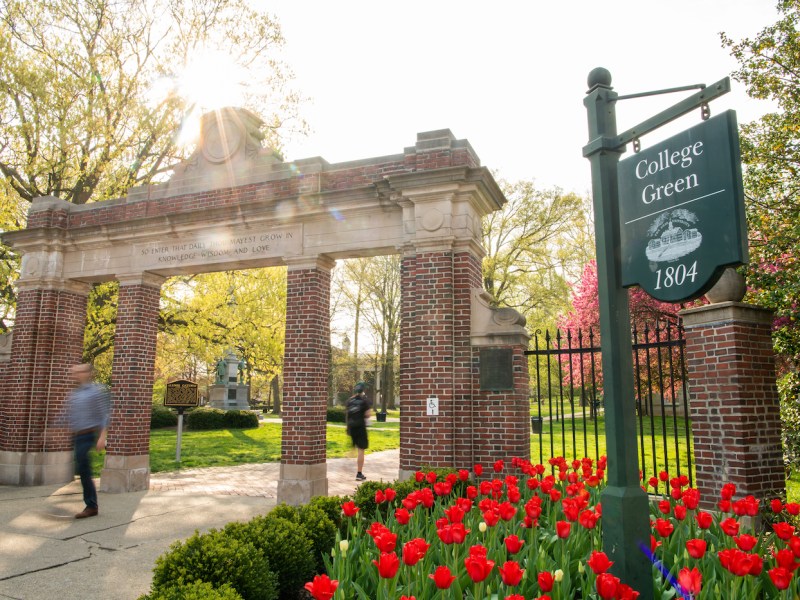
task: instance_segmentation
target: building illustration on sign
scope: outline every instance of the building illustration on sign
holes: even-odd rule
[[[684,209],[677,209],[667,213],[664,213],[652,222],[647,232],[650,238],[646,247],[647,258],[652,262],[672,262],[693,252],[701,246],[703,237],[695,226],[699,220],[694,213]]]

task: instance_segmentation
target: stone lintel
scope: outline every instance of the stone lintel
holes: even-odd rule
[[[19,279],[14,285],[18,291],[31,290],[43,290],[64,292],[87,297],[92,290],[92,284],[80,281],[68,279],[67,280],[53,279],[28,278],[24,279]]]
[[[773,311],[761,307],[746,303],[728,301],[679,311],[679,315],[682,319],[684,328],[689,329],[702,326],[717,325],[739,322],[743,323],[772,325]]]
[[[149,489],[150,468],[149,463],[149,455],[136,455],[128,456],[107,454],[105,458],[105,464],[101,474],[100,491],[110,493],[119,493],[141,491],[145,491]]]
[[[472,347],[523,346],[527,347],[530,339],[530,335],[525,328],[525,317],[512,308],[498,308],[490,306],[491,296],[481,288],[473,288],[471,296],[471,326],[470,339]]]
[[[328,496],[327,462],[305,465],[280,463],[280,476],[277,489],[277,503],[284,503],[294,506],[308,503],[314,496]]]
[[[49,485],[66,483],[72,481],[74,474],[74,461],[73,452],[69,451],[47,452],[34,452],[0,451],[0,484],[22,486]]]

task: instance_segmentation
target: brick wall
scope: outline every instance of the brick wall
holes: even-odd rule
[[[785,481],[780,435],[779,399],[775,382],[775,366],[769,322],[758,323],[727,321],[686,327],[686,360],[688,372],[697,485],[707,506],[716,504],[721,486],[728,482],[736,484],[739,495],[753,494],[760,499],[785,488]]]
[[[286,329],[283,373],[284,381],[282,412],[283,427],[282,442],[282,463],[304,465],[326,462],[326,425],[327,391],[330,349],[330,323],[329,314],[330,292],[330,272],[324,268],[298,269],[289,269],[287,277]]]
[[[160,293],[160,288],[136,283],[132,285],[120,284],[112,369],[112,410],[108,436],[108,454],[126,456],[148,455],[149,451],[150,417],[152,402]]]
[[[257,202],[276,201],[285,198],[295,198],[301,191],[310,190],[323,192],[371,186],[390,175],[462,166],[472,168],[480,166],[477,158],[468,148],[438,148],[430,151],[410,152],[401,157],[387,157],[354,165],[346,163],[328,166],[320,173],[303,174],[296,169],[286,169],[286,177],[264,182],[163,198],[154,198],[136,202],[94,203],[91,208],[68,213],[62,208],[37,211],[30,214],[27,225],[29,229],[43,227],[62,227],[73,229],[159,216],[198,211]]]
[[[525,346],[514,346],[513,351],[514,391],[498,392],[480,392],[480,377],[479,370],[475,369],[473,382],[474,390],[474,428],[472,432],[474,440],[475,461],[487,467],[498,459],[509,460],[516,457],[530,459],[530,408],[528,395],[529,381],[528,360],[524,353]],[[480,348],[473,348],[473,360],[478,364]]]
[[[71,366],[81,361],[86,313],[87,295],[58,290],[22,289],[18,295],[11,361],[6,366],[7,371],[3,381],[0,449],[11,451],[39,452],[70,450],[71,436],[65,427],[58,427],[56,421],[63,413],[65,400],[69,391],[74,387],[68,371]]]

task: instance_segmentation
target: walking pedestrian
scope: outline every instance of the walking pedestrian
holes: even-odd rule
[[[93,381],[94,371],[90,364],[79,364],[71,367],[71,374],[77,386],[70,394],[67,401],[66,416],[68,425],[73,435],[76,466],[83,489],[84,510],[74,516],[77,520],[98,515],[97,492],[92,477],[90,452],[94,447],[98,451],[104,450],[106,445],[106,434],[109,421],[110,407],[110,397],[107,387]]]
[[[354,395],[348,400],[346,413],[347,417],[347,431],[351,438],[353,446],[357,448],[357,469],[356,480],[361,481],[367,480],[363,473],[365,451],[368,447],[367,420],[370,414],[371,404],[366,395],[365,389],[366,387],[363,382],[358,382],[354,388]]]

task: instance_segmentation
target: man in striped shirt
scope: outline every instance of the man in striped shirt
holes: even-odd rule
[[[79,519],[96,516],[98,512],[97,492],[93,481],[89,453],[94,447],[99,451],[105,449],[110,410],[110,396],[106,387],[93,381],[94,370],[90,364],[80,364],[72,367],[71,374],[77,385],[76,389],[70,393],[67,403],[67,420],[74,437],[75,460],[83,489],[83,496],[85,507],[83,511],[74,516]]]

